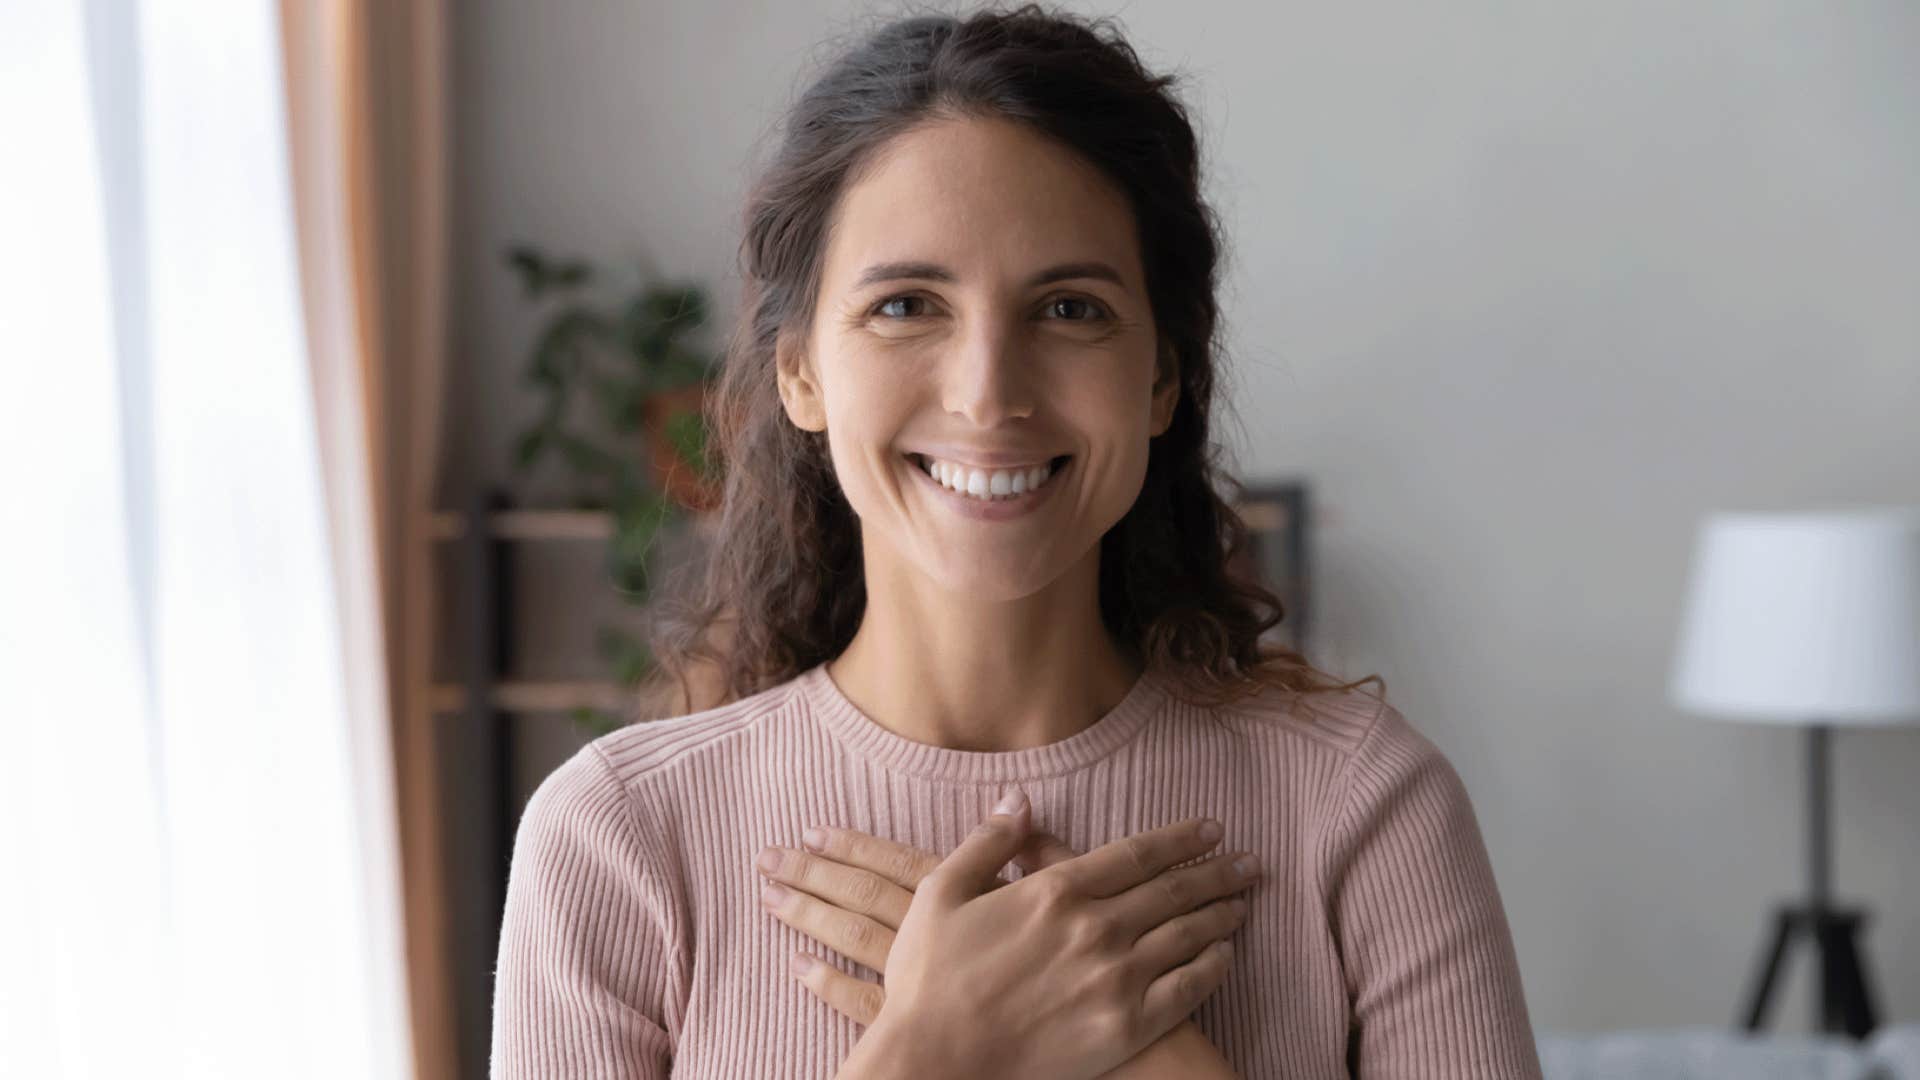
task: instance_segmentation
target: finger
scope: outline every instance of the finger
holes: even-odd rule
[[[1028,874],[1075,857],[1080,853],[1052,834],[1041,830],[1029,833],[1027,844],[1015,858],[1015,862]]]
[[[1144,976],[1157,977],[1176,966],[1190,961],[1215,942],[1229,938],[1245,921],[1247,903],[1242,897],[1215,902],[1161,924],[1138,939],[1134,946],[1130,960]]]
[[[1079,853],[1065,844],[1052,834],[1044,831],[1030,831],[1024,845],[1014,858],[1014,862],[1022,868],[1023,874],[1030,874],[1049,865],[1075,856]],[[1012,884],[1011,880],[1003,876],[997,876],[988,886],[989,891]]]
[[[822,834],[821,845],[805,844],[808,850],[840,863],[868,870],[911,892],[941,861],[939,855],[855,830],[814,826],[811,830]]]
[[[767,890],[778,890],[778,896],[763,892],[762,907],[781,921],[813,939],[878,972],[884,972],[895,934],[893,930],[866,916],[843,910],[805,893],[770,883]]]
[[[1258,858],[1249,852],[1235,852],[1214,856],[1195,864],[1166,871],[1098,905],[1115,926],[1136,938],[1171,919],[1207,903],[1244,890],[1259,878]],[[1241,859],[1249,860],[1252,870],[1243,873]]]
[[[1185,821],[1125,837],[1102,846],[1089,853],[1048,868],[1046,872],[1065,875],[1082,896],[1110,897],[1148,881],[1169,868],[1204,854],[1218,844],[1219,836],[1208,840],[1200,830],[1211,819],[1191,819]]]
[[[762,850],[755,866],[766,877],[802,891],[844,910],[871,918],[891,929],[898,929],[912,900],[911,892],[873,872],[801,851],[771,847]]]
[[[1030,807],[1023,791],[1016,789],[984,820],[922,881],[917,894],[931,894],[946,906],[955,906],[989,891],[992,882],[1025,844],[1030,821]]]
[[[844,1015],[864,1026],[870,1026],[878,1016],[885,999],[884,989],[878,984],[856,978],[839,970],[829,963],[804,953],[795,953],[790,970],[813,994]]]
[[[1164,1032],[1183,1021],[1223,984],[1230,969],[1233,949],[1230,940],[1220,940],[1203,950],[1197,957],[1162,974],[1147,987],[1142,1010],[1148,1029]]]

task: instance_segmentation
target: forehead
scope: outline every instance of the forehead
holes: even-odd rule
[[[953,269],[962,283],[1025,279],[1032,271],[1061,262],[1104,261],[1118,269],[1130,288],[1141,288],[1136,226],[1125,196],[1092,165],[1070,149],[1017,123],[987,119],[936,120],[891,139],[840,196],[822,274],[829,290],[850,288],[862,268],[878,262],[927,261]]]

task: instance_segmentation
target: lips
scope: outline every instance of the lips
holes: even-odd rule
[[[912,469],[942,503],[965,517],[986,521],[1005,521],[1024,516],[1051,500],[1054,490],[1060,486],[1062,472],[1070,472],[1075,462],[1073,455],[1061,455],[1025,471],[1000,469],[990,474],[954,465],[930,469],[926,455],[910,453],[902,455],[904,465]],[[1037,487],[1027,483],[1029,477],[1040,478]]]
[[[1060,455],[1054,458],[1002,467],[983,467],[920,453],[906,455],[914,467],[944,489],[967,497],[989,501],[1002,501],[1017,498],[1030,491],[1037,491],[1048,483],[1054,474],[1070,460],[1071,455]]]

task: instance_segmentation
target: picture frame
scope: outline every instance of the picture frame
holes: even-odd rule
[[[1274,480],[1243,484],[1244,494],[1234,506],[1248,528],[1248,545],[1228,561],[1230,574],[1258,583],[1278,595],[1284,617],[1262,637],[1263,642],[1272,642],[1305,653],[1311,643],[1311,568],[1308,535],[1311,524],[1310,486],[1303,480]]]

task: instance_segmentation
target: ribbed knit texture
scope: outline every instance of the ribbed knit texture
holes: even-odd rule
[[[492,1059],[494,1077],[830,1078],[862,1032],[787,972],[788,955],[802,949],[868,981],[880,975],[809,938],[761,908],[755,856],[767,844],[799,850],[802,829],[811,823],[853,828],[941,854],[952,850],[1015,782],[1029,794],[1034,823],[1082,852],[1150,828],[1206,815],[1224,822],[1226,837],[1214,851],[1255,850],[1266,874],[1250,891],[1229,978],[1193,1019],[1243,1077],[1537,1078],[1540,1069],[1506,917],[1469,797],[1451,764],[1394,708],[1363,692],[1299,696],[1272,690],[1226,709],[1185,704],[1151,671],[1091,727],[1055,744],[1009,752],[970,752],[917,743],[880,726],[846,699],[821,665],[780,686],[708,712],[631,726],[597,739],[548,776],[527,805],[513,855],[496,974]]]

